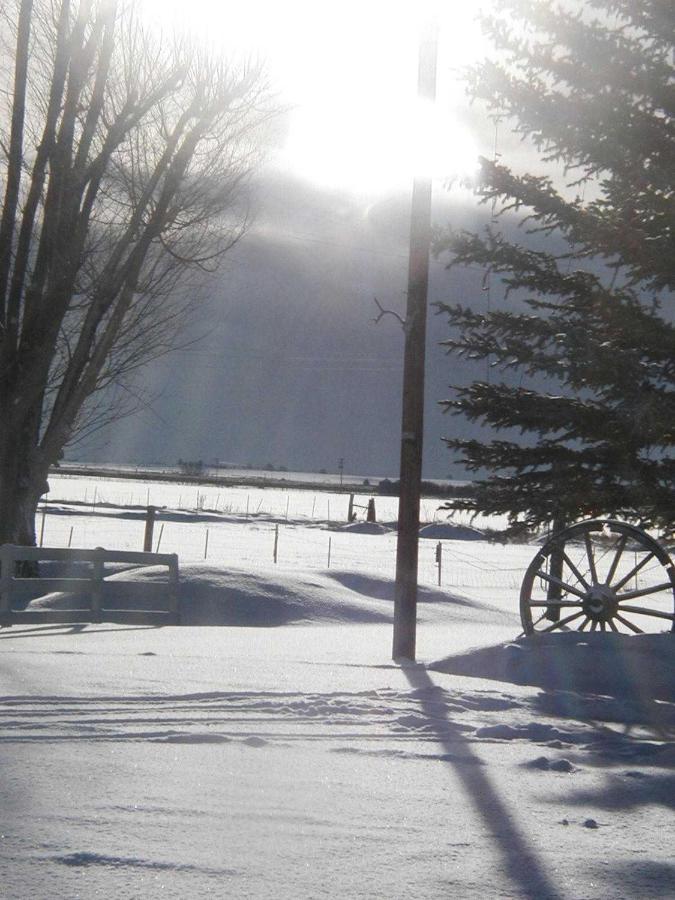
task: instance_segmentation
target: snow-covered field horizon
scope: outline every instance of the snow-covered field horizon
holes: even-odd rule
[[[141,549],[147,494],[162,509],[155,536],[164,552],[180,552],[183,626],[161,628],[118,625],[22,625],[0,630],[0,793],[3,803],[0,855],[1,894],[11,900],[60,897],[431,898],[449,897],[608,898],[666,897],[675,895],[675,680],[672,633],[638,635],[572,632],[521,637],[518,586],[536,547],[473,541],[460,520],[448,526],[434,504],[422,513],[432,537],[421,541],[418,663],[391,660],[395,501],[377,497],[379,529],[348,526],[345,497],[319,492],[239,493],[178,497],[172,485],[130,485],[56,478],[52,482],[43,535],[44,545]],[[155,577],[152,570],[116,573],[105,580],[106,593],[123,598]],[[273,564],[271,535],[280,526],[279,561]],[[444,552],[440,587],[434,552],[439,539]],[[68,599],[54,594],[34,605],[63,606]]]

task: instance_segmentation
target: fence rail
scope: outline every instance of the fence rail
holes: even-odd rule
[[[24,623],[48,623],[107,622],[142,624],[179,624],[178,584],[179,576],[178,555],[110,550],[102,548],[84,549],[32,547],[5,544],[0,547],[0,626]],[[167,566],[167,582],[144,584],[143,597],[160,593],[160,608],[121,608],[107,605],[104,596],[105,566],[112,563],[144,567]],[[57,590],[69,593],[80,605],[68,608],[16,609],[12,606],[19,588],[40,588],[40,597]],[[61,562],[76,566],[89,563],[91,567],[88,575],[45,577],[31,575],[20,563],[37,563],[41,562]]]

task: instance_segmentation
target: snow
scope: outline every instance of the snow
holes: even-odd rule
[[[484,535],[477,529],[464,525],[459,525],[449,522],[439,522],[441,523],[429,524],[421,527],[420,532],[420,537],[430,539],[439,540],[444,539],[467,540],[484,540]]]
[[[433,542],[422,542],[417,664],[391,661],[394,534],[345,530],[347,499],[335,494],[327,522],[327,494],[314,495],[287,499],[255,494],[259,516],[222,491],[218,512],[180,509],[173,486],[151,485],[157,504],[167,507],[161,551],[180,552],[182,628],[112,625],[24,625],[0,630],[0,797],[0,877],[5,898],[313,898],[434,898],[449,897],[605,898],[666,897],[675,894],[672,848],[675,834],[675,673],[672,634],[555,633],[521,638],[517,599],[519,583],[535,547],[443,538],[442,585],[438,587]],[[57,514],[50,505],[44,536],[65,545],[72,526],[80,530],[80,545],[140,549],[142,512],[119,507],[112,483],[98,482],[96,508],[82,508],[81,481],[62,479]],[[126,605],[158,572],[118,571],[105,581],[107,598]],[[269,539],[280,525],[280,560],[274,566]],[[68,597],[53,594],[36,605],[67,605]],[[204,560],[204,530],[209,527],[208,557]],[[325,551],[330,537],[333,554],[330,569]],[[149,487],[126,484],[140,496]],[[395,517],[383,504],[384,521]]]

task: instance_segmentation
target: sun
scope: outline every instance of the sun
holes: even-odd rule
[[[379,97],[370,104],[342,111],[329,104],[299,111],[293,119],[282,155],[289,167],[313,182],[360,192],[379,192],[409,185],[416,175],[440,179],[468,176],[476,170],[479,150],[476,140],[460,121],[412,98],[403,103],[387,104]]]
[[[142,0],[149,17],[167,27],[188,28],[229,53],[258,54],[266,60],[271,81],[283,103],[289,106],[288,127],[283,144],[276,153],[276,164],[309,181],[338,189],[379,192],[409,184],[415,174],[443,178],[465,175],[477,169],[478,143],[457,113],[464,101],[455,69],[479,55],[481,35],[474,18],[478,3],[459,5],[424,0],[400,2],[393,0],[350,0],[321,4],[307,0],[250,0],[245,4],[231,4],[216,0]],[[437,102],[421,104],[417,97],[418,35],[431,14],[437,16],[439,40]]]

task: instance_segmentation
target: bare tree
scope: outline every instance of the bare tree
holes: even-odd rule
[[[177,289],[191,271],[213,267],[246,229],[246,185],[260,155],[266,123],[275,112],[260,64],[231,65],[188,43],[149,35],[131,8],[116,0],[12,0],[0,18],[0,105],[0,194],[3,203],[0,218],[0,542],[35,543],[34,516],[50,467],[83,428],[91,428],[99,416],[118,415],[95,399],[145,363],[174,346],[189,307],[189,291]]]

